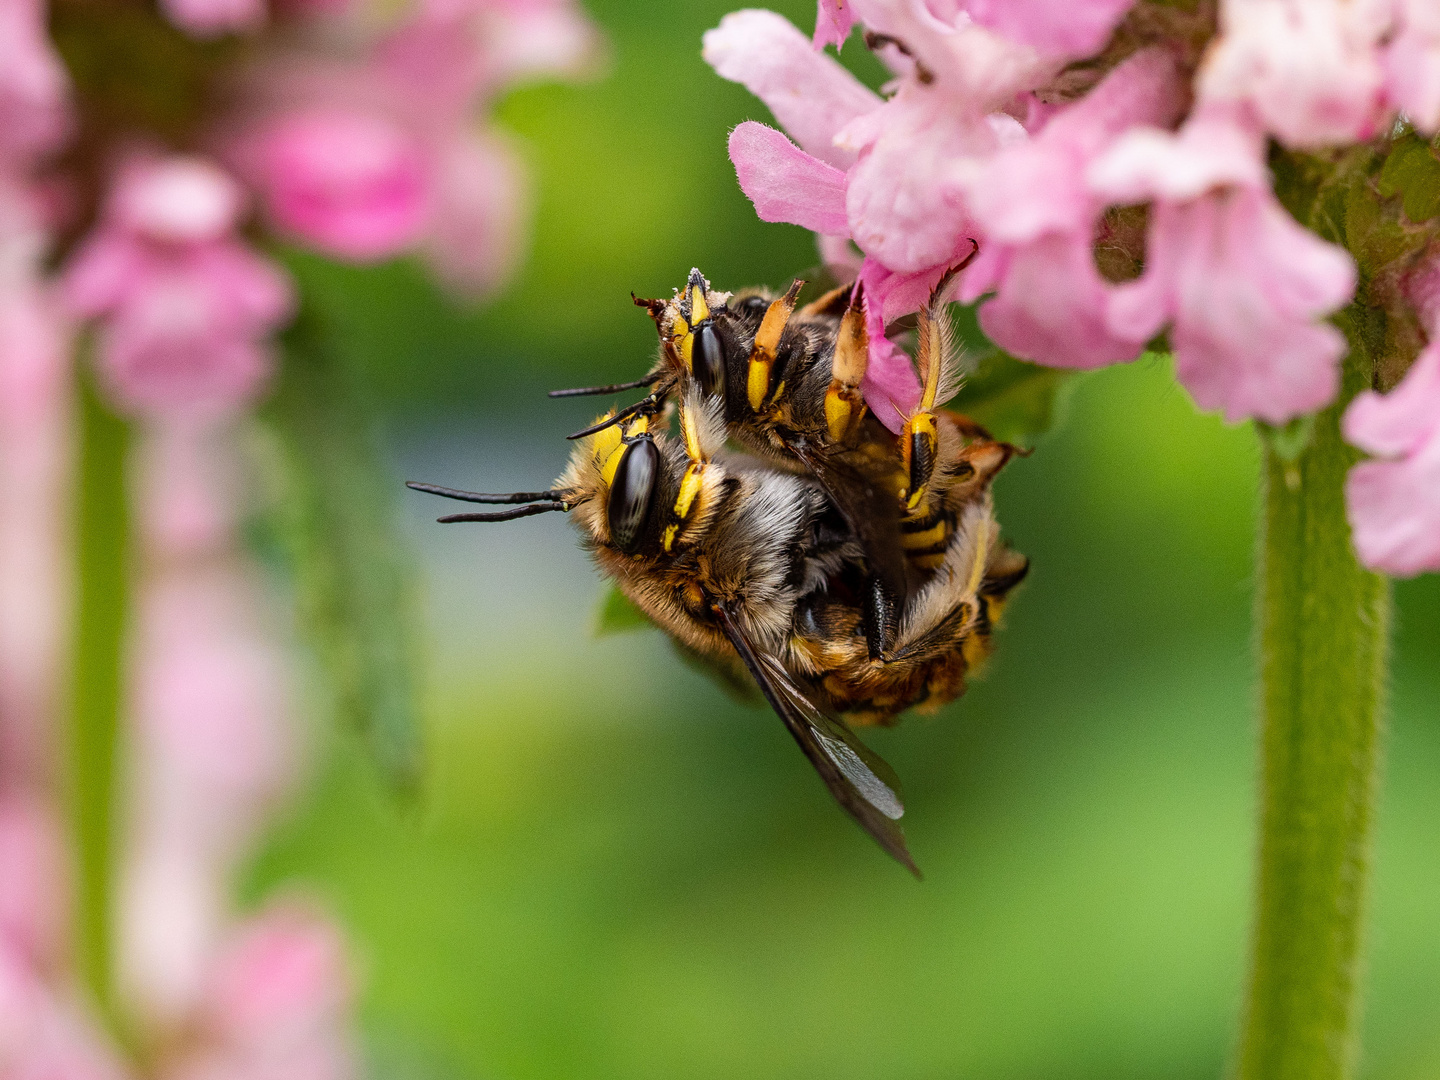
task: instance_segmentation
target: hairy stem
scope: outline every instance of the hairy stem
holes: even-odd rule
[[[121,670],[128,595],[128,522],[124,464],[128,435],[126,425],[106,410],[83,378],[78,489],[78,595],[69,754],[71,803],[76,850],[77,969],[96,1002],[105,1008],[110,1002],[112,883],[116,754],[122,689]]]
[[[1358,1046],[1360,954],[1378,773],[1378,747],[1387,658],[1390,600],[1388,580],[1362,569],[1354,557],[1344,507],[1344,479],[1357,455],[1341,440],[1339,404],[1317,417],[1306,447],[1295,456],[1281,437],[1266,438],[1257,609],[1262,682],[1261,805],[1256,912],[1238,1068],[1239,1080],[1339,1080],[1353,1075]],[[1362,380],[1354,369],[1347,373],[1348,399]]]

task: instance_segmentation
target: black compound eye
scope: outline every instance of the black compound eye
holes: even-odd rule
[[[692,356],[692,372],[706,394],[722,397],[725,383],[725,351],[721,337],[714,324],[707,321],[695,329]]]
[[[641,438],[628,445],[617,466],[609,493],[607,511],[612,544],[624,553],[633,555],[643,536],[657,486],[656,482],[660,465],[660,454],[651,439]]]
[[[763,296],[755,295],[746,298],[738,304],[738,309],[743,316],[758,320],[762,318],[768,309],[770,303]]]

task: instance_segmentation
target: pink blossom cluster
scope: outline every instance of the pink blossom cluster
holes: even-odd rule
[[[1300,226],[1277,201],[1266,161],[1270,137],[1293,148],[1316,148],[1371,138],[1403,113],[1421,132],[1440,128],[1440,19],[1429,0],[1221,0],[1219,26],[1198,64],[1182,43],[1150,35],[1082,94],[1064,90],[1062,72],[1102,51],[1136,0],[820,0],[813,38],[769,10],[735,11],[704,36],[704,56],[722,77],[744,84],[766,104],[785,132],[749,120],[733,130],[728,147],[740,184],[763,220],[796,223],[817,232],[826,262],[864,283],[872,358],[863,390],[877,416],[895,430],[919,397],[918,381],[909,360],[883,335],[886,324],[918,307],[946,271],[975,255],[954,286],[957,300],[980,303],[979,323],[990,338],[1015,356],[1051,366],[1088,369],[1133,359],[1166,333],[1179,378],[1202,408],[1279,425],[1324,407],[1336,398],[1345,339],[1326,319],[1353,298],[1358,275],[1351,255]],[[1143,272],[1132,280],[1106,280],[1095,260],[1116,209],[1147,207]],[[857,23],[894,77],[881,94],[873,93],[822,48],[844,45]],[[1357,523],[1358,550],[1375,567],[1400,573],[1440,567],[1440,554],[1385,557]],[[1352,487],[1352,515],[1366,523],[1376,500],[1354,501],[1362,471]],[[1431,476],[1422,503],[1440,513],[1440,489]],[[1440,405],[1431,390],[1425,404],[1433,415]]]

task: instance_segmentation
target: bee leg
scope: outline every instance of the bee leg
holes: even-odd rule
[[[918,313],[918,346],[916,358],[922,381],[922,396],[918,407],[907,419],[900,433],[902,456],[907,485],[902,495],[904,512],[911,515],[925,512],[939,451],[939,435],[935,410],[942,368],[946,361],[947,348],[938,290],[928,305]]]
[[[851,295],[850,303],[842,317],[832,363],[832,381],[825,398],[825,412],[830,439],[837,445],[851,442],[867,409],[859,387],[868,368],[868,341],[861,286],[857,281]]]
[[[865,581],[862,608],[863,622],[869,656],[872,660],[879,659],[893,648],[899,627],[899,604],[895,596],[878,575],[872,575]]]
[[[746,397],[753,412],[759,412],[767,400],[777,395],[779,387],[772,388],[771,384],[780,338],[794,310],[798,295],[806,281],[796,279],[785,294],[770,303],[756,332],[749,358],[747,370]]]

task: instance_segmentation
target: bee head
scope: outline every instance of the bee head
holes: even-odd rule
[[[742,351],[727,317],[730,294],[713,291],[699,269],[692,269],[685,285],[659,312],[656,321],[663,342],[693,383],[708,397],[725,397],[728,370],[741,358]]]

